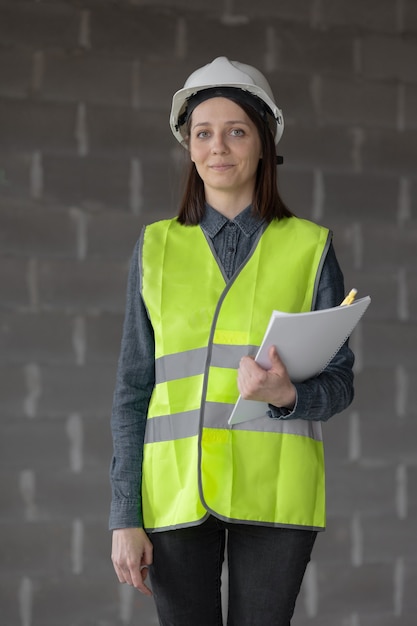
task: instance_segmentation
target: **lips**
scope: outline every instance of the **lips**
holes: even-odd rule
[[[224,171],[228,169],[233,167],[233,164],[229,164],[221,163],[222,164],[217,164],[209,165],[209,168],[216,171]]]

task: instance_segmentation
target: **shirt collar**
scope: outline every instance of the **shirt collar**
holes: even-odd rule
[[[200,224],[202,228],[207,234],[211,238],[215,237],[225,225],[226,223],[233,222],[238,226],[243,234],[247,237],[252,236],[261,226],[264,222],[264,220],[257,217],[252,214],[252,205],[248,206],[232,220],[229,219],[206,203],[205,208],[205,212]]]

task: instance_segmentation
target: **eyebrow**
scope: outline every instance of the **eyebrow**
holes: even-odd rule
[[[223,123],[226,125],[238,124],[243,125],[249,126],[249,123],[246,122],[242,120],[230,120]],[[195,124],[192,125],[192,129],[203,126],[209,126],[214,122],[205,121],[207,122],[199,122]]]

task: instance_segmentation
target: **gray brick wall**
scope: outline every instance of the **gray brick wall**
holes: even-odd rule
[[[294,621],[295,626],[410,626],[415,623],[417,566],[415,532],[417,521],[417,279],[417,112],[417,5],[415,0],[201,0],[154,1],[138,0],[0,0],[0,413],[1,417],[0,626],[150,626],[157,623],[152,602],[117,582],[109,559],[110,537],[106,527],[109,501],[108,468],[111,451],[109,416],[123,315],[126,274],[131,251],[143,223],[175,214],[183,156],[168,128],[170,97],[193,69],[221,54],[258,66],[267,76],[285,113],[286,129],[281,148],[286,160],[279,175],[284,197],[296,213],[331,227],[347,285],[373,297],[373,304],[351,340],[357,356],[355,404],[326,424],[328,483],[328,530],[319,540],[307,574]]]

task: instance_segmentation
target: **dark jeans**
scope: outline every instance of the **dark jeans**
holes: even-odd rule
[[[150,537],[154,547],[154,559],[150,574],[155,601],[161,626],[219,626],[223,625],[221,604],[220,579],[224,557],[227,530],[227,549],[229,580],[228,626],[289,626],[303,578],[317,534],[315,531],[257,526],[253,525],[226,523],[211,517],[199,526],[178,530],[154,533]]]

